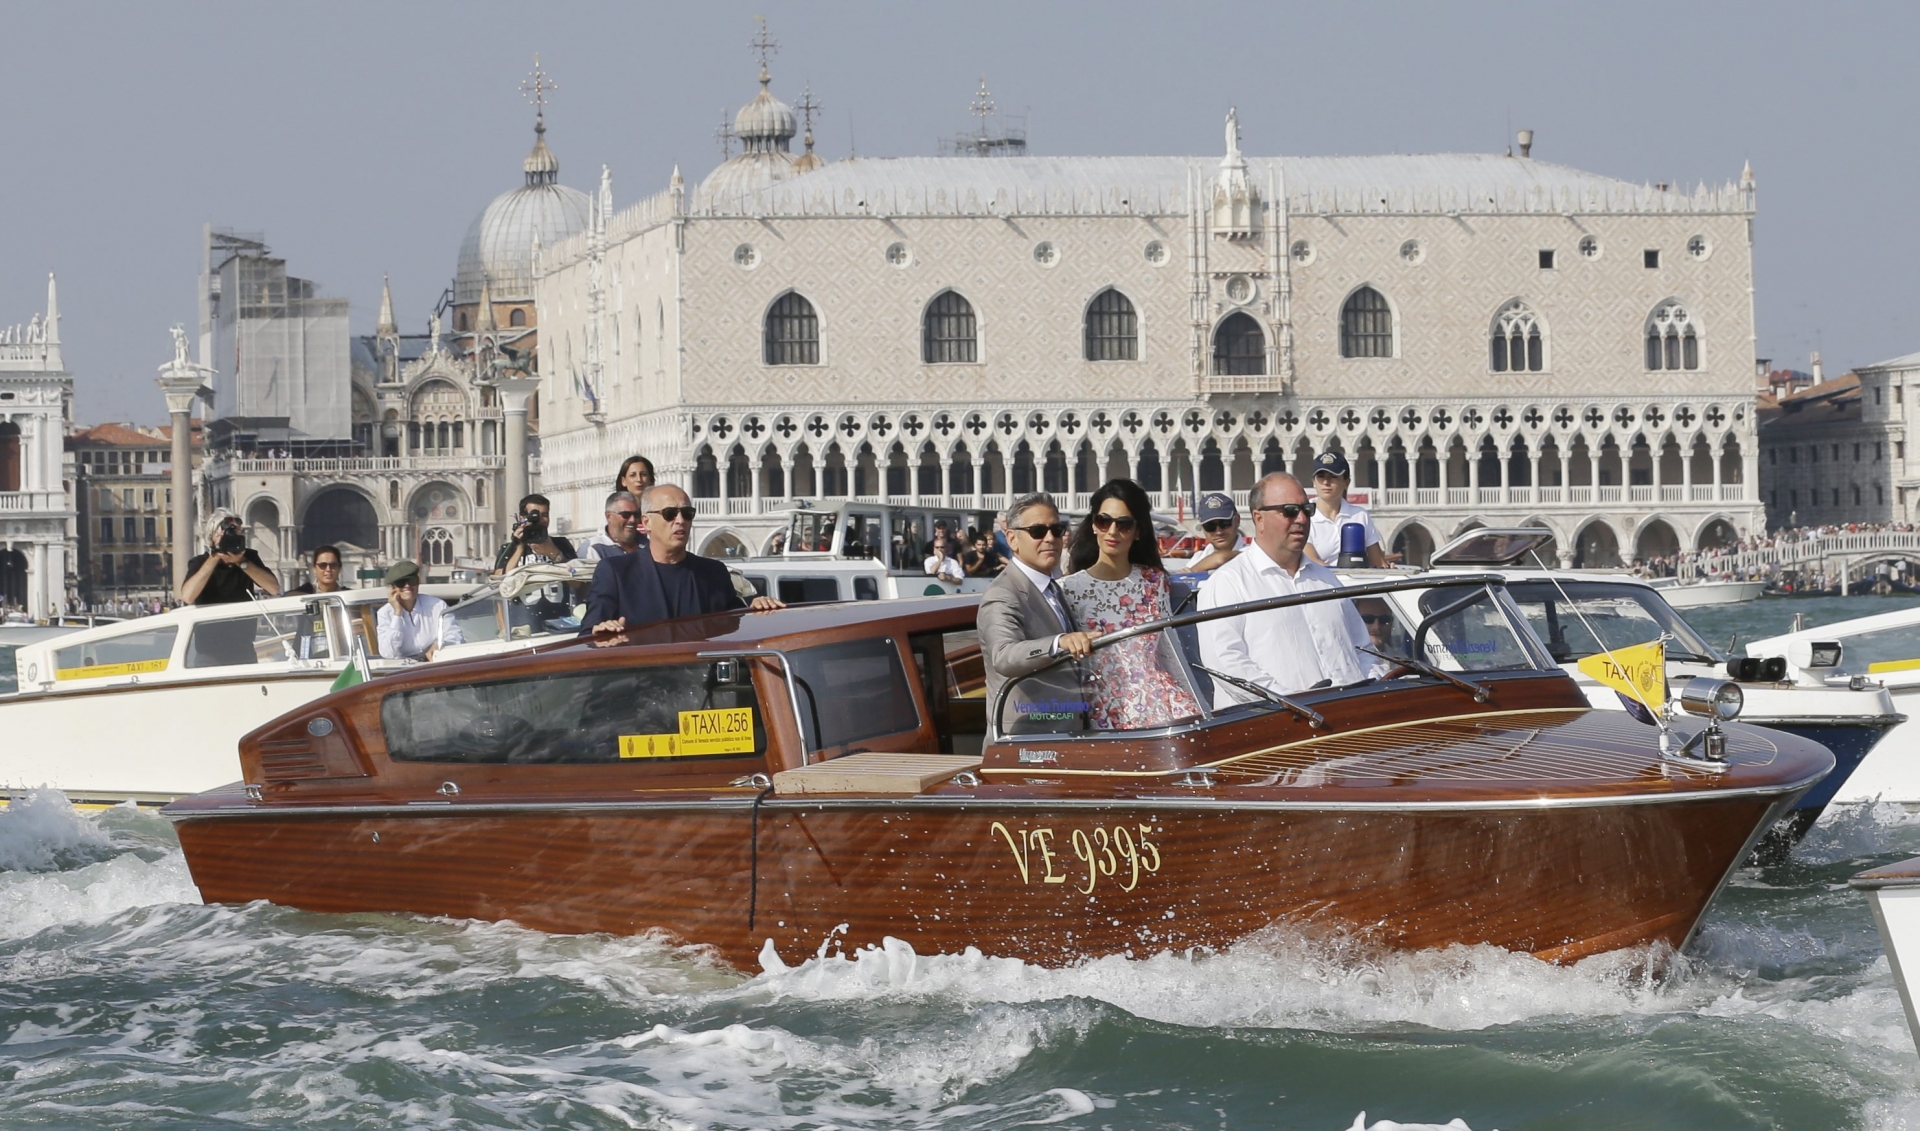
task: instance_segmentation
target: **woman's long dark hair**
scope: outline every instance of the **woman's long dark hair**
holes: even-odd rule
[[[623,481],[628,469],[633,465],[637,463],[644,466],[651,482],[657,484],[658,478],[652,461],[645,456],[635,455],[626,458],[620,466],[613,483],[613,491],[619,491],[626,490]]]
[[[1164,570],[1152,517],[1150,500],[1142,487],[1132,479],[1118,478],[1107,482],[1092,495],[1087,516],[1077,525],[1069,545],[1069,573],[1082,571],[1098,561],[1099,549],[1092,517],[1099,513],[1106,500],[1115,499],[1121,500],[1135,521],[1135,537],[1127,556],[1132,564]]]

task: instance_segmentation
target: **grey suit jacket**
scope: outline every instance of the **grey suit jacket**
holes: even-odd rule
[[[977,621],[986,673],[988,711],[992,712],[1007,681],[1045,669],[1053,658],[1052,641],[1062,630],[1058,619],[1042,594],[1020,569],[1010,565],[991,583],[978,606]],[[1077,720],[1022,727],[1009,726],[1024,713],[1015,704],[1055,709],[1049,712],[1082,715],[1087,711],[1077,665],[1069,660],[1042,677],[1027,681],[1017,687],[996,730],[1001,733],[1019,729],[1044,731],[1077,730],[1081,724]]]

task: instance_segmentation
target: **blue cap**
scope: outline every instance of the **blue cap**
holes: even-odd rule
[[[1319,455],[1313,462],[1313,474],[1328,473],[1338,477],[1346,477],[1350,475],[1349,465],[1344,455],[1336,451],[1328,451]]]
[[[1237,517],[1237,509],[1230,495],[1220,492],[1210,492],[1201,496],[1196,509],[1196,514],[1199,521],[1203,523],[1223,519],[1232,519]]]

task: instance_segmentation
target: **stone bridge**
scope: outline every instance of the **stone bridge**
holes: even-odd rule
[[[1787,541],[1773,546],[1751,549],[1733,549],[1704,553],[1679,567],[1681,578],[1740,572],[1750,577],[1785,570],[1816,571],[1836,579],[1844,575],[1848,583],[1882,561],[1901,560],[1910,563],[1909,574],[1920,575],[1920,532],[1875,531],[1871,532],[1826,534]]]

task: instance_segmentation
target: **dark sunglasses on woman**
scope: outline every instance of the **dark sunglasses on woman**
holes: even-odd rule
[[[1104,531],[1115,528],[1123,532],[1129,532],[1134,530],[1137,524],[1135,519],[1130,516],[1116,516],[1104,513],[1097,513],[1092,516],[1092,524],[1096,530]]]

